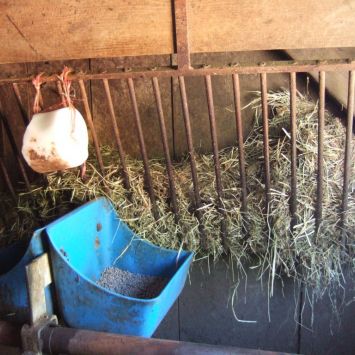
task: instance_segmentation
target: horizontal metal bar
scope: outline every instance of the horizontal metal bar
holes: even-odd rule
[[[70,355],[87,354],[85,355],[98,354],[104,355],[121,354],[130,354],[134,355],[147,354],[193,354],[197,355],[208,354],[225,355],[223,354],[248,355],[274,355],[281,354],[275,352],[240,348],[229,346],[212,345],[178,341],[114,334],[62,327],[45,327],[39,334],[39,339],[42,345],[42,349],[44,353],[55,354],[60,354],[64,353]],[[10,346],[20,346],[20,335],[21,327],[8,322],[0,321],[0,344]]]
[[[327,72],[342,71],[348,71],[355,70],[355,59],[349,59],[347,60],[338,60],[318,61],[314,60],[308,61],[282,61],[268,62],[256,64],[244,64],[213,68],[213,67],[190,68],[182,69],[174,69],[170,67],[159,68],[158,70],[154,69],[142,69],[127,71],[106,73],[76,73],[68,75],[68,79],[73,81],[78,80],[91,80],[114,79],[142,78],[165,77],[197,76],[216,75],[247,74],[276,73],[305,72],[315,71],[316,72],[323,71]],[[18,77],[4,78],[0,79],[0,84],[27,82],[32,82],[33,76],[27,77]],[[51,76],[41,76],[41,82],[52,82],[58,80],[56,73]]]

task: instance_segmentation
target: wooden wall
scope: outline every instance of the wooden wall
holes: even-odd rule
[[[0,1],[0,37],[2,41],[2,49],[0,53],[0,63],[12,63],[51,60],[146,55],[169,54],[174,53],[173,0],[100,0],[67,0],[63,1],[31,0]],[[187,0],[188,29],[192,53],[209,52],[307,48],[355,47],[355,33],[353,29],[353,14],[355,10],[355,0],[329,0],[325,1],[313,0]]]

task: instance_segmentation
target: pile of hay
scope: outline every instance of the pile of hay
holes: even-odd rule
[[[269,92],[269,105],[273,114],[270,119],[270,151],[272,196],[267,217],[263,212],[265,197],[264,188],[262,123],[260,117],[260,93],[256,93],[256,98],[250,105],[256,109],[255,127],[245,143],[245,150],[247,166],[248,202],[248,212],[244,222],[240,210],[241,194],[239,172],[238,151],[235,147],[222,150],[220,156],[224,192],[223,205],[227,219],[228,238],[227,245],[229,255],[241,265],[250,258],[257,261],[261,275],[267,271],[271,280],[283,273],[301,280],[313,287],[321,294],[330,285],[342,282],[343,266],[354,263],[349,251],[341,245],[341,231],[339,226],[345,134],[344,128],[338,120],[326,111],[324,159],[324,189],[323,222],[317,237],[314,233],[317,161],[317,104],[298,93],[297,99],[298,199],[297,223],[293,235],[290,230],[290,218],[289,205],[291,168],[290,159],[290,100],[288,91]],[[213,160],[213,155],[197,155],[196,158],[202,203],[202,220],[208,241],[208,247],[204,251],[200,246],[199,223],[193,211],[193,187],[188,159],[174,163],[174,173],[180,219],[176,225],[168,200],[168,183],[164,160],[151,160],[150,165],[160,218],[156,221],[152,215],[150,198],[144,188],[144,169],[141,161],[128,158],[127,162],[132,191],[131,200],[123,187],[119,172],[117,152],[111,148],[105,146],[102,151],[106,174],[103,178],[98,171],[93,153],[88,163],[88,181],[82,182],[75,171],[47,175],[48,184],[44,187],[37,187],[30,193],[21,193],[14,214],[8,217],[7,227],[0,227],[0,232],[9,240],[11,235],[29,237],[27,232],[98,196],[106,196],[111,199],[121,217],[141,236],[160,246],[177,249],[181,247],[196,251],[199,258],[210,257],[217,260],[223,253],[220,228],[222,216],[218,211]],[[353,169],[347,228],[349,246],[354,242],[355,220],[355,169],[353,164]],[[9,198],[2,196],[8,207],[12,203]],[[108,196],[105,184],[110,192]]]

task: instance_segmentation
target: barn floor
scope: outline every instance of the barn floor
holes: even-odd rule
[[[347,305],[341,314],[340,324],[332,314],[330,301],[326,297],[314,307],[314,326],[310,330],[312,313],[310,307],[305,307],[303,311],[303,321],[304,327],[300,328],[295,321],[300,315],[298,305],[295,313],[295,303],[299,298],[300,294],[292,280],[284,280],[283,287],[280,281],[270,302],[270,314],[271,322],[268,321],[268,308],[266,284],[263,290],[260,283],[256,281],[256,273],[252,270],[247,270],[248,280],[247,285],[242,281],[239,286],[239,298],[235,305],[235,309],[239,319],[256,321],[256,323],[243,323],[235,320],[231,309],[229,298],[232,293],[231,269],[223,262],[218,262],[215,266],[211,266],[210,274],[206,262],[194,263],[190,275],[191,284],[187,281],[184,291],[158,329],[154,336],[159,338],[234,346],[249,348],[308,354],[355,354],[355,329],[354,324],[355,304],[354,299],[349,299],[350,290],[355,288],[355,281],[348,278],[345,301]],[[339,293],[337,297],[339,301],[343,294]]]

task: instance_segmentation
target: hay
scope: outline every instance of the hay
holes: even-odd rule
[[[318,295],[322,295],[329,286],[342,283],[344,265],[354,265],[350,252],[342,247],[339,223],[339,208],[341,200],[344,142],[345,137],[343,125],[327,111],[326,116],[324,158],[324,188],[323,221],[318,236],[314,232],[314,213],[316,190],[317,148],[317,104],[298,93],[297,98],[297,135],[298,165],[297,169],[298,195],[297,226],[291,234],[289,204],[291,167],[290,160],[290,130],[289,93],[285,91],[269,92],[269,105],[273,113],[270,122],[271,199],[268,216],[264,216],[263,153],[262,126],[260,118],[260,93],[256,93],[256,99],[249,104],[257,111],[254,129],[244,144],[247,164],[248,202],[248,212],[244,222],[241,214],[238,151],[234,147],[222,150],[220,156],[224,192],[223,205],[227,220],[228,236],[228,250],[230,257],[240,265],[252,257],[257,258],[261,276],[267,272],[272,282],[278,274],[285,274],[295,278],[314,288]],[[208,240],[207,251],[200,248],[199,223],[193,211],[193,188],[188,158],[174,164],[174,174],[180,218],[177,225],[168,200],[168,185],[164,160],[150,160],[150,166],[160,219],[155,221],[151,212],[151,202],[144,188],[144,171],[142,162],[128,157],[127,163],[132,189],[131,200],[124,189],[119,173],[117,153],[112,148],[104,147],[102,151],[106,174],[103,178],[98,171],[93,153],[88,163],[88,181],[82,182],[75,171],[47,175],[47,186],[37,187],[30,193],[21,193],[14,215],[7,218],[13,222],[2,233],[7,236],[16,234],[16,238],[29,237],[28,232],[81,204],[96,197],[105,196],[111,199],[121,217],[141,236],[160,246],[177,249],[182,248],[196,251],[199,258],[210,257],[216,260],[223,255],[220,228],[221,215],[218,211],[213,160],[213,155],[197,155],[196,159],[202,203],[202,220]],[[355,227],[355,183],[353,179],[349,201],[350,208],[347,223],[348,245],[353,244]],[[242,227],[247,227],[247,239]],[[7,206],[12,204],[6,196]],[[108,187],[110,197],[106,191],[104,185]]]

